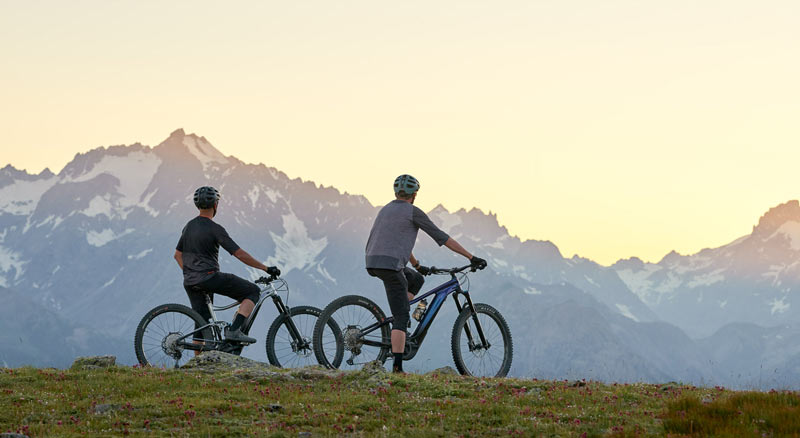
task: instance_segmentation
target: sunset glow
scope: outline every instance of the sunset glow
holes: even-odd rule
[[[552,240],[566,257],[576,254],[606,264],[634,255],[655,262],[672,249],[684,254],[723,245],[747,233],[768,208],[800,196],[800,30],[800,3],[795,1],[659,2],[644,1],[392,2],[38,2],[30,1],[0,5],[0,121],[0,162],[37,173],[47,166],[56,173],[76,154],[100,146],[140,142],[153,147],[178,128],[204,136],[222,152],[252,164],[261,162],[301,178],[366,196],[375,205],[392,199],[391,183],[398,174],[411,173],[422,182],[417,204],[427,210],[441,203],[450,210],[475,207],[496,213],[500,223],[522,239]]]

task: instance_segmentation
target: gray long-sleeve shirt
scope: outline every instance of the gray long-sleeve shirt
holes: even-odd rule
[[[386,205],[379,211],[369,235],[366,247],[366,268],[402,270],[408,262],[417,238],[418,230],[422,228],[440,247],[449,239],[449,235],[437,227],[422,210],[410,203],[400,200],[394,200]]]

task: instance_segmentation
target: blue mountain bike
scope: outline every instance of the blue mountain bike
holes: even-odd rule
[[[451,341],[452,356],[458,371],[463,375],[490,377],[506,377],[511,365],[513,352],[512,338],[507,322],[497,310],[486,304],[472,302],[469,292],[468,265],[460,268],[444,269],[431,268],[431,274],[450,275],[450,280],[423,294],[419,294],[410,302],[411,306],[433,295],[432,301],[423,314],[414,332],[407,336],[404,359],[409,360],[415,356],[425,338],[432,323],[448,296],[453,297],[458,313],[452,332]],[[322,312],[315,323],[312,343],[317,362],[329,368],[356,368],[375,360],[385,362],[391,350],[391,325],[393,317],[387,317],[377,304],[364,296],[350,295],[333,300]],[[341,329],[337,332],[330,330],[331,326]]]

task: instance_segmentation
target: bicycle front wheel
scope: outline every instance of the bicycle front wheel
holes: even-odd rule
[[[351,295],[339,298],[330,303],[322,312],[314,327],[313,346],[315,355],[319,364],[328,368],[359,369],[365,364],[377,360],[383,363],[387,358],[391,343],[390,328],[388,324],[382,324],[386,318],[379,306],[367,298],[360,296]],[[334,332],[329,321],[333,321],[339,329],[339,333]]]
[[[498,311],[488,304],[474,304],[474,311],[466,306],[457,318],[453,330],[451,342],[452,355],[457,369],[463,375],[483,377],[505,377],[510,369],[513,353],[513,346],[510,330],[506,321]],[[478,323],[487,343],[482,342],[478,329]]]
[[[291,307],[289,315],[281,314],[273,322],[268,331],[266,339],[266,349],[267,357],[271,365],[281,367],[300,367],[318,364],[312,346],[313,331],[316,322],[322,311],[316,307],[307,306]],[[339,335],[340,331],[334,320],[328,319],[328,330],[335,336]],[[334,354],[333,362],[338,364],[341,360],[342,352],[340,348],[338,354]]]
[[[201,327],[207,324],[197,312],[186,306],[179,304],[166,304],[157,307],[148,312],[141,321],[136,330],[134,342],[135,352],[140,365],[167,368],[177,368],[183,365],[194,356],[194,351],[184,349],[184,344],[193,342],[191,333],[195,331],[195,327]],[[205,329],[201,337],[212,341],[211,329]]]

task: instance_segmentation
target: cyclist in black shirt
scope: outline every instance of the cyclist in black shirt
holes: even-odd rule
[[[231,325],[226,328],[225,338],[230,341],[245,343],[255,343],[256,339],[248,336],[241,331],[242,324],[252,311],[259,298],[259,287],[253,283],[232,274],[219,272],[218,254],[220,245],[232,255],[247,265],[264,271],[271,275],[280,275],[278,267],[268,267],[259,262],[236,244],[221,225],[214,222],[212,218],[216,215],[220,196],[219,191],[212,187],[205,186],[197,189],[194,195],[194,202],[199,211],[199,215],[187,223],[183,230],[175,252],[174,257],[183,272],[185,289],[189,298],[192,308],[196,311],[207,321],[211,316],[205,301],[206,293],[213,299],[214,293],[230,297],[241,303]]]

